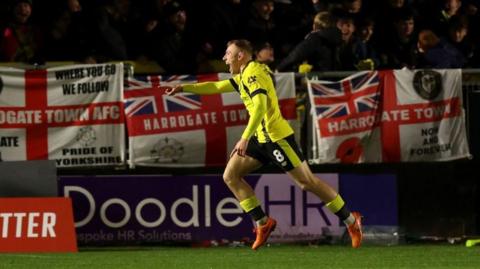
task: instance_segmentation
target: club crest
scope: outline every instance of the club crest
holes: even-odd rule
[[[413,86],[418,95],[424,99],[428,100],[432,100],[436,98],[442,90],[442,77],[440,73],[432,70],[421,70],[415,72],[413,80]]]
[[[95,130],[90,126],[87,126],[80,128],[78,132],[76,137],[76,141],[80,143],[82,146],[87,147],[91,146],[96,140],[97,139],[96,136]]]
[[[155,163],[177,163],[182,157],[184,153],[184,147],[182,143],[177,140],[173,138],[165,137],[157,142],[150,152],[151,156]]]

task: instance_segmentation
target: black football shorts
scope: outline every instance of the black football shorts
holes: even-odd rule
[[[271,162],[275,163],[278,166],[285,171],[289,171],[297,167],[305,160],[296,142],[293,134],[275,142],[260,143],[255,136],[252,136],[250,140],[247,148],[246,155],[256,159],[265,165]]]

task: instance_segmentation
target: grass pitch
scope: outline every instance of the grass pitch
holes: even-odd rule
[[[252,268],[258,269],[263,268],[273,269],[282,268],[294,269],[299,268],[435,268],[480,268],[480,248],[476,247],[468,248],[462,245],[410,245],[386,247],[382,246],[365,246],[359,249],[352,249],[346,246],[301,246],[283,245],[279,246],[262,247],[259,251],[253,251],[248,247],[221,247],[203,248],[169,247],[108,248],[80,249],[80,253],[58,254],[0,254],[0,268],[15,268],[44,269],[59,268],[158,268],[239,268],[243,269]]]

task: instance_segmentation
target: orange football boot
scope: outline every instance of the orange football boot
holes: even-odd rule
[[[277,221],[272,218],[268,217],[267,221],[265,224],[255,228],[253,233],[256,233],[256,239],[252,246],[252,250],[256,250],[265,244],[265,243],[269,237],[272,231],[274,231],[276,227],[276,222]]]
[[[353,248],[359,248],[362,242],[363,235],[362,230],[362,217],[360,213],[358,212],[352,212],[352,214],[355,218],[355,222],[352,224],[348,226],[348,232],[351,238]]]

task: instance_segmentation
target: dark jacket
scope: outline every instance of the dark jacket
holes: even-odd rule
[[[424,57],[424,62],[422,66],[418,66],[421,68],[435,68],[442,69],[455,68],[459,68],[463,67],[466,61],[465,57],[452,45],[442,39],[436,46],[432,48],[425,52]]]
[[[287,57],[281,61],[277,68],[280,71],[292,70],[293,66],[300,64],[304,61],[308,61],[309,64],[313,65],[313,70],[318,71],[338,70],[339,62],[337,48],[342,42],[341,33],[338,28],[334,27],[333,27],[311,33],[291,51]]]

